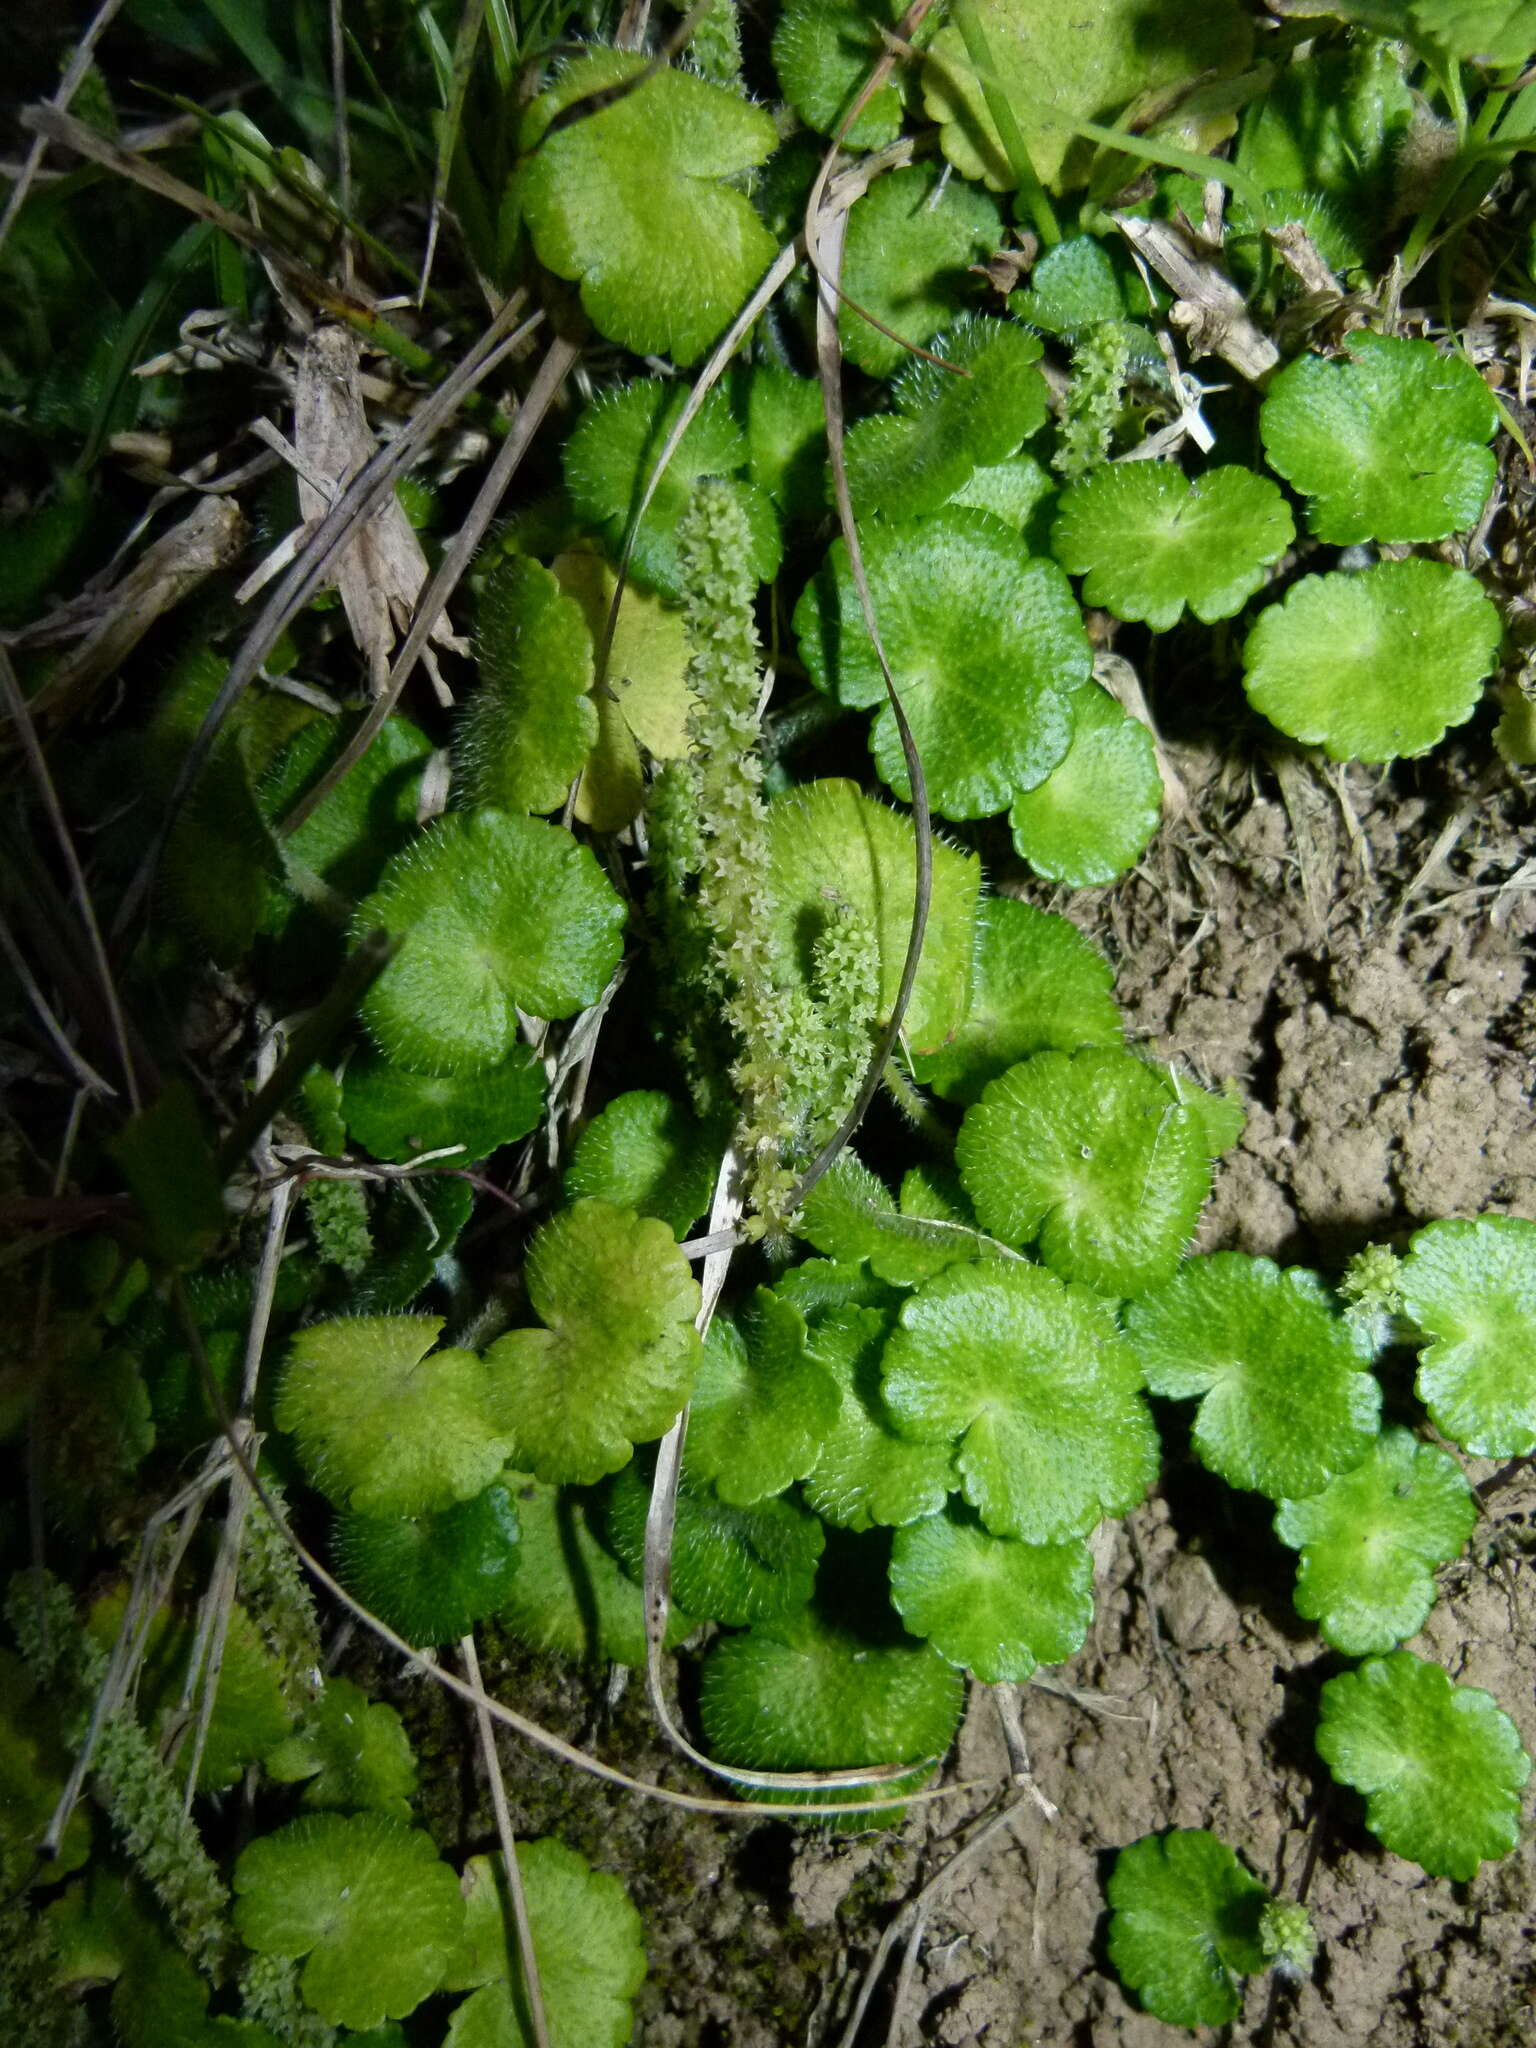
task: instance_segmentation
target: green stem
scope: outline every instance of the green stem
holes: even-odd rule
[[[1010,100],[999,83],[987,36],[973,0],[955,0],[954,13],[972,67],[976,74],[988,110],[1010,164],[1020,194],[1028,208],[1042,242],[1049,246],[1059,243],[1063,236],[1047,193],[1035,169]]]

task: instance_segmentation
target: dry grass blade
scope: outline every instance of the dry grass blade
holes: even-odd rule
[[[915,844],[915,889],[913,919],[897,995],[854,1102],[844,1120],[797,1181],[790,1200],[797,1205],[834,1162],[858,1128],[879,1087],[899,1035],[921,959],[932,892],[932,846],[931,819],[922,764],[882,642],[867,579],[849,487],[845,456],[841,350],[837,317],[837,282],[841,267],[848,212],[822,205],[826,174],[837,147],[835,142],[813,188],[811,206],[821,210],[807,216],[806,243],[820,251],[817,273],[817,356],[838,518],[868,635],[880,667],[887,697],[897,728],[910,781]]]
[[[206,496],[180,521],[146,550],[116,585],[102,594],[83,642],[60,661],[32,697],[32,710],[44,723],[55,727],[77,713],[102,683],[109,679],[159,618],[182,603],[211,576],[232,562],[245,542],[247,527],[239,506],[228,496]]]
[[[284,818],[278,829],[285,835],[295,831],[355,767],[381,731],[425,649],[451,595],[467,569],[547,411],[579,357],[579,346],[558,336],[551,343],[465,521],[446,550],[419,603],[407,638],[383,687],[364,720],[326,772]]]
[[[854,2008],[840,2039],[839,2048],[854,2048],[875,1990],[898,1942],[904,1939],[912,1927],[923,1923],[940,1897],[1018,1815],[1025,1801],[1022,1793],[1010,1799],[996,1814],[982,1824],[939,1872],[896,1914],[884,1931],[863,1978]]]
[[[108,1014],[130,1106],[136,1113],[141,1105],[138,1082],[116,984],[80,862],[23,694],[8,653],[0,646],[0,693],[19,740],[67,869],[101,993]]]
[[[444,112],[429,210],[428,230],[417,295],[418,306],[425,301],[435,257],[443,205],[456,152],[466,96],[486,10],[486,0],[465,0],[453,48],[448,103]]]
[[[119,909],[117,929],[126,928],[146,899],[167,837],[184,800],[206,764],[224,720],[259,671],[285,627],[321,585],[335,553],[343,545],[357,520],[367,515],[463,401],[522,341],[534,322],[512,331],[522,307],[521,295],[513,295],[455,369],[426,398],[396,439],[381,447],[354,478],[315,531],[244,640],[183,761],[155,838]]]
[[[124,0],[104,0],[77,45],[50,104],[58,113],[65,113],[88,73],[100,38],[122,6]],[[34,139],[21,166],[0,217],[0,251],[4,248],[14,222],[40,170],[48,139],[39,133]]]
[[[659,1444],[646,1523],[643,1580],[647,1644],[647,1685],[654,1718],[667,1740],[693,1763],[712,1775],[756,1789],[814,1790],[889,1783],[911,1774],[923,1761],[830,1772],[762,1772],[724,1764],[698,1750],[674,1721],[666,1695],[662,1663],[670,1604],[670,1566],[677,1498],[688,1417],[686,1406]],[[737,1237],[735,1229],[743,1208],[735,1150],[726,1150],[717,1178],[701,1281],[702,1300],[696,1323],[701,1337],[707,1334],[724,1287]]]
[[[541,1983],[502,1770],[492,1721],[487,1709],[475,1639],[471,1632],[462,1638],[459,1647],[467,1678],[477,1694],[475,1713],[503,1861],[535,2048],[549,2048],[549,2037],[544,2010]]]

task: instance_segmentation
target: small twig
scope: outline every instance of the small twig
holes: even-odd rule
[[[0,645],[0,691],[41,798],[71,882],[114,1037],[130,1107],[136,1114],[142,1105],[117,988],[80,862],[24,697],[8,652]]]
[[[90,69],[99,40],[122,5],[124,0],[102,0],[102,4],[78,43],[50,104],[57,112],[65,113]],[[15,220],[41,167],[48,142],[40,133],[33,140],[0,216],[0,251],[4,247]]]
[[[1025,1800],[1020,1792],[974,1832],[970,1838],[924,1887],[900,1909],[884,1931],[862,1981],[852,2014],[840,2038],[839,2048],[854,2048],[875,1989],[895,1947],[918,1917],[927,1915],[938,1898],[958,1879],[962,1872],[1015,1819]]]
[[[343,21],[343,0],[329,0],[330,63],[333,104],[333,135],[336,160],[337,208],[341,217],[341,274],[343,289],[351,292],[354,280],[354,266],[352,238],[348,221],[351,211],[351,168],[349,123],[346,92],[345,44]]]
[[[540,1977],[506,1793],[505,1784],[491,1718],[488,1712],[474,1635],[468,1633],[460,1640],[460,1652],[468,1680],[478,1696],[475,1701],[476,1721],[502,1855],[535,2048],[550,2048]]]

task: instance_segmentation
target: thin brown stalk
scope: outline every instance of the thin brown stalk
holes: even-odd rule
[[[9,653],[0,645],[0,693],[18,737],[67,870],[114,1037],[128,1101],[135,1114],[141,1107],[139,1088],[115,980],[80,862]]]
[[[123,4],[123,0],[104,0],[76,47],[49,105],[64,114],[90,69],[98,41]],[[47,144],[46,138],[40,134],[35,137],[19,170],[0,217],[0,251],[4,246],[15,220],[41,167]]]
[[[505,1785],[493,1724],[488,1711],[474,1636],[470,1632],[461,1639],[459,1647],[468,1680],[478,1696],[475,1703],[476,1720],[502,1856],[535,2048],[549,2048],[549,2037],[544,2010],[541,1983],[524,1888],[518,1862]]]

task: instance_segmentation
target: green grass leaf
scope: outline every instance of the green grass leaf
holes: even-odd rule
[[[1403,542],[1434,540],[1476,524],[1494,481],[1497,463],[1487,444],[1497,427],[1497,413],[1487,386],[1467,360],[1440,352],[1430,341],[1360,332],[1349,337],[1342,360],[1306,354],[1275,378],[1261,409],[1261,428],[1269,463],[1308,500],[1308,524],[1319,539],[1339,545],[1368,540]]]
[[[1430,1874],[1465,1881],[1475,1876],[1480,1862],[1508,1855],[1518,1842],[1522,1791],[1532,1767],[1512,1721],[1485,1690],[1454,1685],[1442,1667],[1398,1650],[1329,1680],[1322,1688],[1317,1748],[1336,1780],[1366,1795],[1366,1824],[1390,1851],[1417,1863]]]
[[[1081,1647],[1093,1614],[1093,1563],[1086,1544],[1080,1540],[1041,1545],[993,1535],[973,1520],[950,1511],[908,1524],[894,1538],[891,1571],[892,1598],[910,1631],[927,1639],[946,1660],[986,1683],[1023,1682],[1041,1665],[1060,1662]]]
[[[880,177],[849,215],[842,282],[846,295],[910,343],[920,345],[974,304],[979,291],[966,276],[969,265],[983,263],[1004,241],[1003,215],[995,200],[973,185],[956,179],[940,186],[940,172],[930,164],[913,164]],[[845,305],[839,309],[839,334],[845,355],[858,367],[876,376],[887,376],[908,360],[906,351]]]
[[[1042,877],[1076,887],[1105,884],[1128,871],[1142,855],[1161,823],[1163,791],[1153,738],[1146,726],[1122,710],[1111,694],[1091,683],[1072,695],[1073,736],[1067,753],[1042,783],[1015,796],[1008,815],[1015,849]]]
[[[582,1200],[540,1229],[528,1253],[525,1275],[528,1298],[547,1328],[513,1330],[489,1345],[484,1359],[496,1382],[496,1408],[509,1439],[511,1462],[549,1482],[591,1483],[626,1463],[634,1443],[662,1436],[691,1392],[699,1358],[699,1340],[693,1325],[700,1299],[698,1284],[666,1224],[598,1200]]]
[[[774,257],[774,242],[741,192],[726,182],[764,161],[777,144],[775,127],[767,111],[680,69],[663,69],[595,112],[584,112],[551,134],[554,117],[587,96],[632,80],[646,68],[647,58],[638,54],[595,48],[575,58],[527,112],[520,136],[521,148],[533,153],[517,176],[518,197],[540,261],[558,275],[580,283],[582,303],[601,334],[638,354],[667,353],[677,364],[692,364],[720,335]]]
[[[950,507],[921,522],[873,527],[860,537],[869,584],[882,637],[924,767],[934,809],[958,821],[1002,811],[1017,792],[1039,784],[1066,755],[1072,732],[1071,694],[1089,679],[1092,654],[1067,580],[1055,564],[1031,558],[1021,538],[986,513]],[[795,610],[794,625],[811,679],[850,707],[881,706],[872,728],[871,747],[879,774],[902,798],[911,797],[905,758],[849,568],[845,544],[839,539]]]
[[[1114,972],[1106,958],[1067,918],[1005,896],[985,899],[978,910],[975,974],[971,1003],[963,1023],[941,1050],[913,1059],[914,1078],[945,1099],[969,1104],[977,1100],[986,1084],[1029,1055],[1046,1049],[1074,1052],[1086,1046],[1119,1046],[1125,1031],[1113,994]]]
[[[520,1563],[518,1515],[506,1485],[499,1480],[472,1498],[429,1513],[410,1516],[346,1515],[337,1524],[334,1541],[339,1576],[350,1591],[417,1647],[456,1641],[501,1606]]]
[[[1153,1392],[1176,1399],[1201,1397],[1192,1440],[1203,1463],[1232,1485],[1292,1501],[1319,1493],[1335,1475],[1359,1465],[1372,1449],[1378,1426],[1381,1391],[1349,1326],[1335,1314],[1318,1276],[1302,1268],[1282,1269],[1266,1259],[1224,1252],[1189,1259],[1168,1282],[1128,1306],[1125,1329]]]
[[[339,1505],[372,1515],[419,1515],[471,1499],[496,1479],[514,1441],[509,1424],[498,1413],[496,1379],[483,1361],[465,1349],[430,1350],[444,1322],[440,1316],[359,1316],[312,1324],[295,1336],[282,1377],[274,1413],[278,1427],[294,1435],[307,1475]]]
[[[1181,85],[1210,70],[1234,71],[1246,60],[1253,33],[1236,0],[1218,0],[1194,10],[1183,0],[1099,0],[1086,33],[1083,21],[1050,0],[976,0],[975,15],[996,69],[993,89],[1014,108],[1036,175],[1054,192],[1083,181],[1093,149],[1070,133],[1073,122],[1110,116],[1141,96]],[[935,38],[923,71],[924,105],[930,118],[940,122],[943,152],[961,175],[1007,190],[1016,184],[1015,175],[958,27],[946,27]]]
[[[1263,1970],[1267,1960],[1259,1935],[1260,1916],[1270,1897],[1265,1887],[1246,1870],[1232,1850],[1207,1830],[1179,1830],[1141,1838],[1120,1851],[1106,1888],[1111,1915],[1108,1937],[1109,1956],[1122,1981],[1156,2018],[1181,2027],[1222,2026],[1236,2018],[1242,2006],[1237,1977]]]
[[[1260,616],[1245,646],[1244,688],[1255,709],[1295,740],[1322,745],[1331,759],[1380,762],[1424,753],[1478,708],[1483,681],[1495,665],[1502,629],[1498,611],[1469,572],[1445,564],[1416,558],[1383,562],[1363,572],[1308,576]]]
[[[554,1838],[517,1843],[516,1853],[537,1968],[550,2048],[624,2048],[633,2031],[632,1999],[644,1980],[647,1968],[641,1919],[619,1878],[592,1870],[583,1857]],[[533,2048],[534,2039],[501,1855],[473,1857],[466,1863],[463,1882],[465,1909],[463,1944],[447,1970],[446,1988],[474,1990],[450,2015],[444,2048]]]
[[[1298,1614],[1318,1622],[1328,1643],[1352,1656],[1388,1650],[1419,1631],[1435,1601],[1434,1569],[1460,1553],[1472,1531],[1477,1513],[1469,1484],[1455,1460],[1432,1446],[1418,1444],[1405,1428],[1386,1429],[1361,1464],[1333,1478],[1322,1491],[1304,1500],[1281,1500],[1274,1527],[1281,1540],[1300,1554],[1295,1599]]]
[[[386,867],[378,889],[360,906],[353,924],[357,938],[382,927],[400,941],[397,952],[369,990],[362,1012],[371,1034],[387,1056],[419,1072],[468,1075],[503,1064],[518,1040],[518,1008],[545,1017],[566,1017],[596,1001],[620,957],[625,910],[590,851],[559,826],[495,810],[441,816]]]
[[[956,1457],[964,1492],[992,1533],[1053,1544],[1084,1533],[1103,1517],[1125,1513],[1141,1499],[1157,1470],[1158,1444],[1134,1356],[1118,1335],[1110,1305],[1032,1264],[995,1261],[949,1269],[925,1285],[905,1304],[882,1361],[883,1392],[897,1429],[920,1442],[959,1440]]]
[[[566,445],[563,459],[566,485],[577,514],[597,531],[617,559],[629,520],[689,393],[682,387],[650,377],[604,393],[586,409]],[[730,478],[748,465],[749,443],[722,390],[711,390],[682,438],[636,531],[631,561],[634,574],[674,601],[683,595],[676,532],[699,477]],[[761,581],[770,580],[777,570],[783,547],[771,501],[755,485],[739,479],[729,485],[744,511],[752,540],[751,565]]]
[[[455,1873],[439,1859],[430,1837],[382,1815],[326,1815],[305,1817],[248,1845],[234,1868],[235,1924],[242,1939],[260,1954],[306,1958],[300,1986],[306,2003],[330,2024],[363,2031],[411,2013],[438,1985],[463,1927],[464,1910]]]
[[[589,694],[593,680],[592,642],[580,605],[563,591],[552,573],[526,556],[509,555],[494,564],[480,595],[478,657],[481,681],[464,708],[454,734],[456,780],[464,804],[541,814],[560,808],[598,736],[598,712]]]
[[[1037,338],[1013,322],[972,316],[934,336],[931,345],[935,353],[966,375],[915,358],[892,380],[892,411],[859,421],[847,436],[846,455],[850,492],[860,517],[876,512],[906,520],[940,509],[981,467],[1008,459],[1045,421],[1047,391],[1037,365],[1043,350]]]
[[[1193,1233],[1210,1185],[1210,1163],[1200,1117],[1178,1094],[1166,1073],[1124,1051],[1106,1048],[1035,1054],[990,1083],[962,1121],[956,1155],[964,1184],[984,1228],[1013,1245],[1038,1240],[1042,1258],[1062,1276],[1114,1295],[1133,1295],[1171,1276]]]
[[[1233,615],[1264,584],[1267,571],[1293,541],[1294,525],[1283,495],[1270,480],[1235,465],[1210,470],[1192,483],[1168,464],[1140,462],[1103,467],[1064,493],[1052,528],[1052,550],[1063,569],[1085,577],[1083,597],[1124,620],[1144,621],[1158,631],[1169,630],[1187,607],[1205,624]]]
[[[759,1288],[738,1323],[718,1316],[710,1326],[690,1410],[687,1463],[694,1480],[711,1483],[722,1500],[741,1507],[777,1494],[812,1470],[839,1405],[831,1375],[807,1352],[805,1322],[798,1310],[766,1289]]]
[[[1536,1449],[1536,1221],[1489,1214],[1475,1219],[1445,1219],[1416,1232],[1400,1273],[1402,1306],[1430,1339],[1421,1355],[1416,1386],[1438,1428],[1474,1456],[1521,1457]]]
[[[767,826],[771,892],[761,911],[786,983],[814,994],[815,943],[827,923],[830,908],[843,903],[874,932],[880,962],[880,1022],[889,1016],[899,986],[909,940],[915,895],[914,829],[910,818],[863,794],[852,780],[830,779],[803,784],[770,804]],[[924,1051],[942,1045],[963,1020],[969,1001],[979,870],[977,857],[939,842],[933,846],[933,886],[925,945],[904,1026],[909,1044]]]

